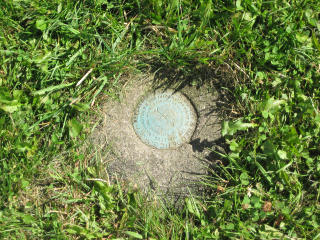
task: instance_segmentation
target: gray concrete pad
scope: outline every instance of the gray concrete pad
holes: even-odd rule
[[[176,199],[182,198],[186,196],[191,192],[197,191],[201,177],[207,175],[208,160],[205,158],[211,153],[210,148],[214,147],[215,143],[220,137],[220,120],[216,113],[216,102],[218,97],[209,86],[205,85],[198,89],[192,86],[187,86],[180,90],[183,93],[190,99],[196,110],[198,117],[196,129],[190,141],[175,149],[157,149],[142,142],[135,132],[132,123],[133,118],[136,106],[144,95],[153,89],[153,79],[149,76],[140,76],[135,78],[131,78],[125,85],[119,101],[108,100],[104,105],[101,112],[103,120],[93,133],[92,138],[92,143],[105,149],[103,156],[103,165],[106,169],[111,179],[117,177],[146,191],[155,191],[158,195],[162,195]]]

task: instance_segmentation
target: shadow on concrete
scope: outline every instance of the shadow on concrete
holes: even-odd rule
[[[233,111],[231,106],[235,104],[235,98],[232,93],[235,92],[235,79],[239,75],[239,71],[231,68],[230,65],[225,62],[221,63],[216,63],[204,64],[194,61],[186,59],[183,67],[173,64],[169,65],[166,63],[162,63],[160,57],[155,57],[143,62],[148,62],[148,67],[141,69],[144,72],[150,72],[153,76],[153,88],[157,89],[161,88],[166,89],[170,88],[179,91],[189,86],[192,86],[198,90],[205,86],[210,86],[214,91],[218,93],[218,98],[215,103],[215,107],[207,114],[217,113],[224,118],[231,117],[238,117],[237,113]]]
[[[210,168],[217,162],[226,162],[222,156],[226,154],[228,151],[228,147],[223,137],[221,137],[213,141],[209,141],[205,139],[201,142],[199,138],[193,139],[190,143],[194,152],[199,152],[201,153],[205,151],[205,150],[209,150],[207,154],[204,157],[205,161],[208,163]]]

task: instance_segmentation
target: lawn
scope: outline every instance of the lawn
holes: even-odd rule
[[[320,239],[320,54],[320,2],[316,0],[179,0],[101,0],[61,1],[9,0],[0,2],[0,239],[245,239]],[[201,84],[203,79],[193,78],[196,71],[214,72],[219,78],[219,88],[227,92],[222,133],[226,147],[225,152],[217,152],[221,159],[205,182],[208,190],[203,196],[189,196],[181,209],[172,208],[154,196],[145,197],[139,191],[120,184],[109,185],[96,168],[100,158],[94,147],[87,144],[87,138],[97,124],[97,111],[106,98],[117,99],[124,83],[122,79],[131,74],[145,74],[158,72],[163,68],[185,84]]]

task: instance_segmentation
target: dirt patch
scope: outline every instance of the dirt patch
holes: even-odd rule
[[[132,125],[132,119],[136,106],[143,95],[154,89],[152,77],[140,76],[129,80],[125,85],[119,101],[107,101],[101,110],[103,120],[99,126],[95,129],[92,139],[93,143],[103,151],[102,157],[103,163],[111,179],[117,177],[139,187],[145,191],[154,190],[158,195],[173,196],[176,200],[198,190],[201,177],[207,174],[207,168],[210,163],[208,159],[212,149],[220,138],[220,121],[216,112],[216,103],[218,95],[210,85],[203,85],[200,89],[193,86],[187,86],[179,90],[187,96],[195,107],[198,116],[197,127],[189,143],[184,144],[177,149],[163,150],[156,149],[143,143],[138,137],[135,132]]]

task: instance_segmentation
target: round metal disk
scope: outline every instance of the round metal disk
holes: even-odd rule
[[[179,147],[182,144],[189,141],[195,129],[197,118],[194,108],[188,99],[182,94],[178,92],[174,92],[173,90],[167,90],[163,91],[157,91],[146,96],[138,105],[135,114],[133,125],[135,131],[142,141],[147,144],[159,149],[166,149]]]

